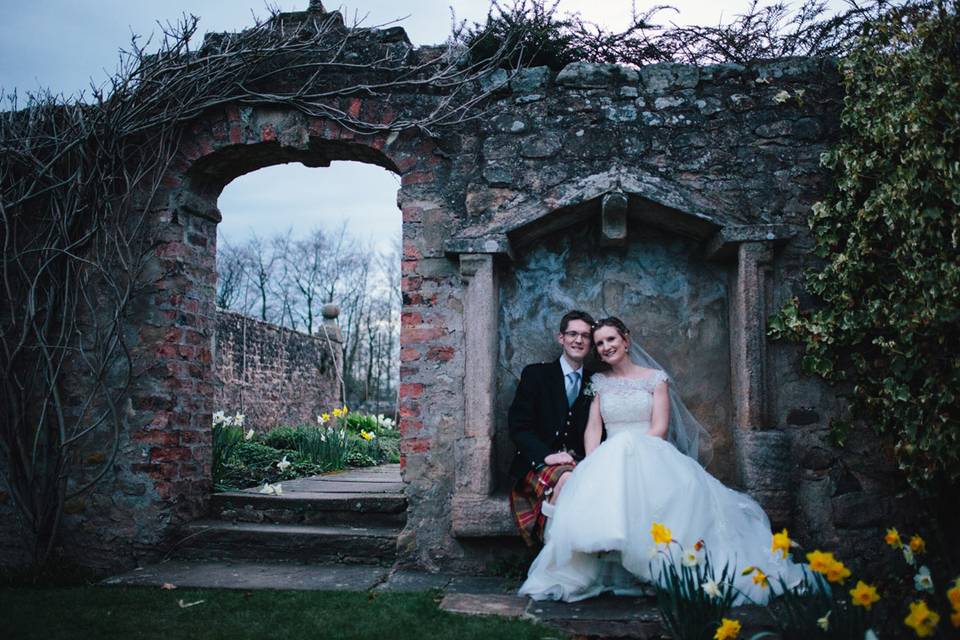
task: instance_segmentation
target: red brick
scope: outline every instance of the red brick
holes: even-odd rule
[[[135,473],[141,473],[146,475],[153,479],[158,480],[170,479],[176,477],[177,467],[175,463],[167,462],[165,463],[135,463],[131,465],[131,471]]]
[[[422,421],[410,418],[401,418],[399,422],[399,432],[402,437],[406,437],[419,432],[423,429],[423,425]]]
[[[414,291],[418,291],[422,284],[423,278],[418,276],[407,276],[401,278],[401,290],[405,292]]]
[[[410,260],[418,260],[422,258],[422,254],[415,244],[410,241],[406,241],[403,245],[403,258]]]
[[[403,418],[419,417],[421,415],[419,403],[411,401],[401,402],[399,409],[399,415]]]
[[[419,171],[407,173],[402,176],[401,183],[403,186],[407,186],[417,184],[428,183],[435,180],[435,175],[433,171]]]
[[[401,260],[401,273],[408,274],[415,273],[417,269],[418,265],[418,260]]]
[[[419,367],[407,365],[401,365],[399,372],[400,378],[403,379],[410,377],[419,373]]]
[[[139,444],[151,444],[163,447],[173,447],[180,444],[180,431],[145,430],[134,432],[132,439]]]
[[[184,447],[173,447],[161,448],[157,447],[150,450],[150,462],[160,463],[164,462],[187,461],[192,459],[191,449]]]
[[[409,438],[400,440],[400,451],[406,454],[427,452],[432,448],[432,444],[430,438]]]
[[[417,223],[422,221],[423,208],[415,206],[406,206],[401,208],[402,214],[402,221],[406,223]]]
[[[429,342],[445,336],[448,330],[442,327],[427,327],[423,328],[405,327],[401,327],[401,346]]]
[[[439,346],[435,347],[431,347],[426,354],[426,359],[432,361],[445,362],[451,360],[455,354],[455,348],[450,346]]]
[[[400,383],[399,393],[401,398],[417,398],[421,396],[425,387],[422,383]]]
[[[416,312],[412,312],[406,311],[401,313],[401,326],[413,326],[423,324],[423,319],[422,314]]]
[[[395,162],[398,169],[404,174],[417,165],[418,160],[417,156],[407,153],[405,153],[397,158]]]
[[[180,258],[188,256],[192,253],[192,249],[181,242],[167,242],[169,243],[161,244],[156,250],[156,255],[160,257],[169,257]]]

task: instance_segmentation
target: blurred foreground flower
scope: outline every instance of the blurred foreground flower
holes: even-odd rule
[[[934,633],[939,622],[940,618],[939,614],[929,609],[925,601],[921,600],[916,602],[910,603],[910,613],[904,620],[905,624],[914,630],[918,637],[928,637]]]
[[[267,482],[258,492],[262,494],[273,495],[282,495],[282,487],[281,483],[271,484]]]
[[[714,636],[714,640],[733,640],[737,638],[741,630],[741,623],[737,620],[723,618],[721,624],[717,629]]]

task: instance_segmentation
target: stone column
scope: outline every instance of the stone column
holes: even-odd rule
[[[741,242],[737,247],[737,264],[734,283],[731,289],[731,374],[736,426],[734,436],[741,482],[746,490],[761,503],[775,525],[784,525],[789,521],[792,502],[790,493],[789,440],[787,433],[776,429],[770,414],[771,392],[767,371],[767,318],[774,310],[769,308],[767,292],[771,290],[773,247],[769,241]]]
[[[493,254],[460,254],[461,276],[466,288],[463,307],[465,359],[464,390],[464,424],[455,446],[456,477],[451,516],[454,535],[462,536],[506,534],[513,532],[514,526],[505,500],[491,497],[493,486],[493,443],[495,420],[496,369],[498,351],[499,293]]]

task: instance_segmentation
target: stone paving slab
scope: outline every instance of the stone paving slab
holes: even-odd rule
[[[402,480],[399,463],[366,468],[357,468],[304,478],[282,481],[283,493],[275,498],[282,499],[295,498],[304,494],[344,493],[357,494],[390,494],[403,495],[405,486]],[[260,491],[261,485],[227,493],[227,495],[246,494],[254,494]]]
[[[449,612],[471,615],[493,615],[504,617],[519,618],[525,615],[527,607],[527,598],[516,595],[502,594],[447,593],[441,602],[440,608]]]
[[[370,590],[387,579],[390,568],[362,565],[311,565],[303,564],[213,561],[192,562],[188,561],[170,561],[144,567],[103,581],[104,585],[139,586],[159,586],[171,584],[181,588],[216,588],[250,590],[270,589],[275,590]]]

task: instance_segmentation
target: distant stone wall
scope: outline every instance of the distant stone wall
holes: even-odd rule
[[[342,345],[339,331],[335,324],[328,324],[329,340],[322,331],[314,336],[290,330],[233,312],[218,309],[213,347],[215,372],[215,410],[222,410],[229,414],[240,412],[246,416],[246,424],[254,429],[315,422],[316,416],[342,401],[336,372],[342,361]]]

